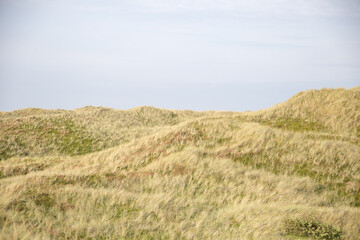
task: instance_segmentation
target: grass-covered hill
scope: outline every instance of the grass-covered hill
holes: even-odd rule
[[[167,110],[150,107],[140,107],[124,111],[98,107],[86,107],[72,111],[58,110],[27,109],[0,113],[0,239],[265,239],[360,239],[360,87],[351,89],[333,89],[313,90],[300,93],[285,102],[257,112],[202,112]]]
[[[124,143],[140,137],[154,133],[166,126],[176,125],[183,121],[193,119],[206,114],[189,111],[174,111],[159,109],[151,107],[141,107],[132,109],[125,111],[99,107],[84,107],[73,111],[62,110],[25,109],[0,114],[0,160],[16,156],[74,155],[82,155],[88,153],[97,151]]]
[[[321,91],[313,90],[299,93],[283,103],[278,104],[270,108],[263,111],[259,111],[258,114],[267,119],[301,119],[316,124],[315,128],[319,130],[319,127],[324,130],[326,128],[337,133],[345,133],[359,137],[360,135],[360,87],[356,87],[349,90],[343,89],[322,89]]]

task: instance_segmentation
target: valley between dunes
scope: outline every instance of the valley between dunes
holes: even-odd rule
[[[250,239],[270,240],[293,239],[339,239],[360,240],[360,87],[349,89],[326,89],[301,92],[284,102],[267,109],[253,112],[190,111],[168,110],[151,107],[141,107],[125,110],[89,106],[74,110],[62,110],[26,109],[0,113],[0,239]],[[310,217],[321,226],[321,236],[303,235],[294,226],[294,232],[287,231],[294,223],[300,224]]]

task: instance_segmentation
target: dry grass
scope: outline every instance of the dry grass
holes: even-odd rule
[[[297,236],[286,235],[281,227],[284,220],[313,217],[330,229],[340,228],[344,239],[360,239],[360,151],[358,130],[359,126],[359,88],[348,90],[344,89],[313,91],[298,94],[286,102],[263,111],[248,113],[174,111],[144,107],[124,111],[102,108],[88,107],[71,111],[30,109],[1,114],[1,139],[7,139],[5,155],[0,163],[0,238],[7,239],[282,239],[301,239]],[[78,145],[67,151],[61,151],[63,144],[58,139],[69,138],[70,145]],[[21,140],[24,145],[18,144],[12,138]],[[316,108],[317,101],[322,101],[323,105]]]
[[[256,113],[259,117],[267,119],[281,118],[300,119],[320,124],[335,132],[360,137],[360,88],[358,87],[348,90],[340,88],[338,89],[332,89],[312,90],[298,93],[287,101],[276,105],[268,109]]]

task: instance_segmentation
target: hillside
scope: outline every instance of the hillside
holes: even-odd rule
[[[190,111],[177,111],[158,109],[151,107],[142,107],[131,109],[126,111],[100,107],[93,107],[89,106],[72,111],[63,110],[24,109],[1,114],[0,121],[0,160],[9,158],[15,156],[34,156],[57,155],[81,155],[121,144],[140,137],[151,134],[166,126],[176,125],[181,122],[205,115],[205,113],[198,113]]]
[[[348,134],[359,137],[360,135],[360,88],[356,87],[349,90],[343,89],[332,89],[312,90],[304,92],[300,92],[285,102],[276,105],[268,109],[255,113],[265,119],[300,119],[311,123],[315,123],[315,130],[326,130],[341,134]]]
[[[98,107],[86,107],[74,110],[56,110],[28,109],[0,113],[0,239],[275,239],[360,239],[360,87],[350,89],[326,89],[301,92],[285,102],[257,112],[202,112],[169,110],[146,107],[123,110]]]

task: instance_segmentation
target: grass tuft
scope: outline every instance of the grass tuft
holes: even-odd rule
[[[315,219],[316,218],[308,217],[306,218],[292,218],[283,220],[282,225],[282,230],[286,235],[304,237],[310,237],[317,240],[339,240],[343,239],[343,234],[341,230],[330,225],[322,223]]]

